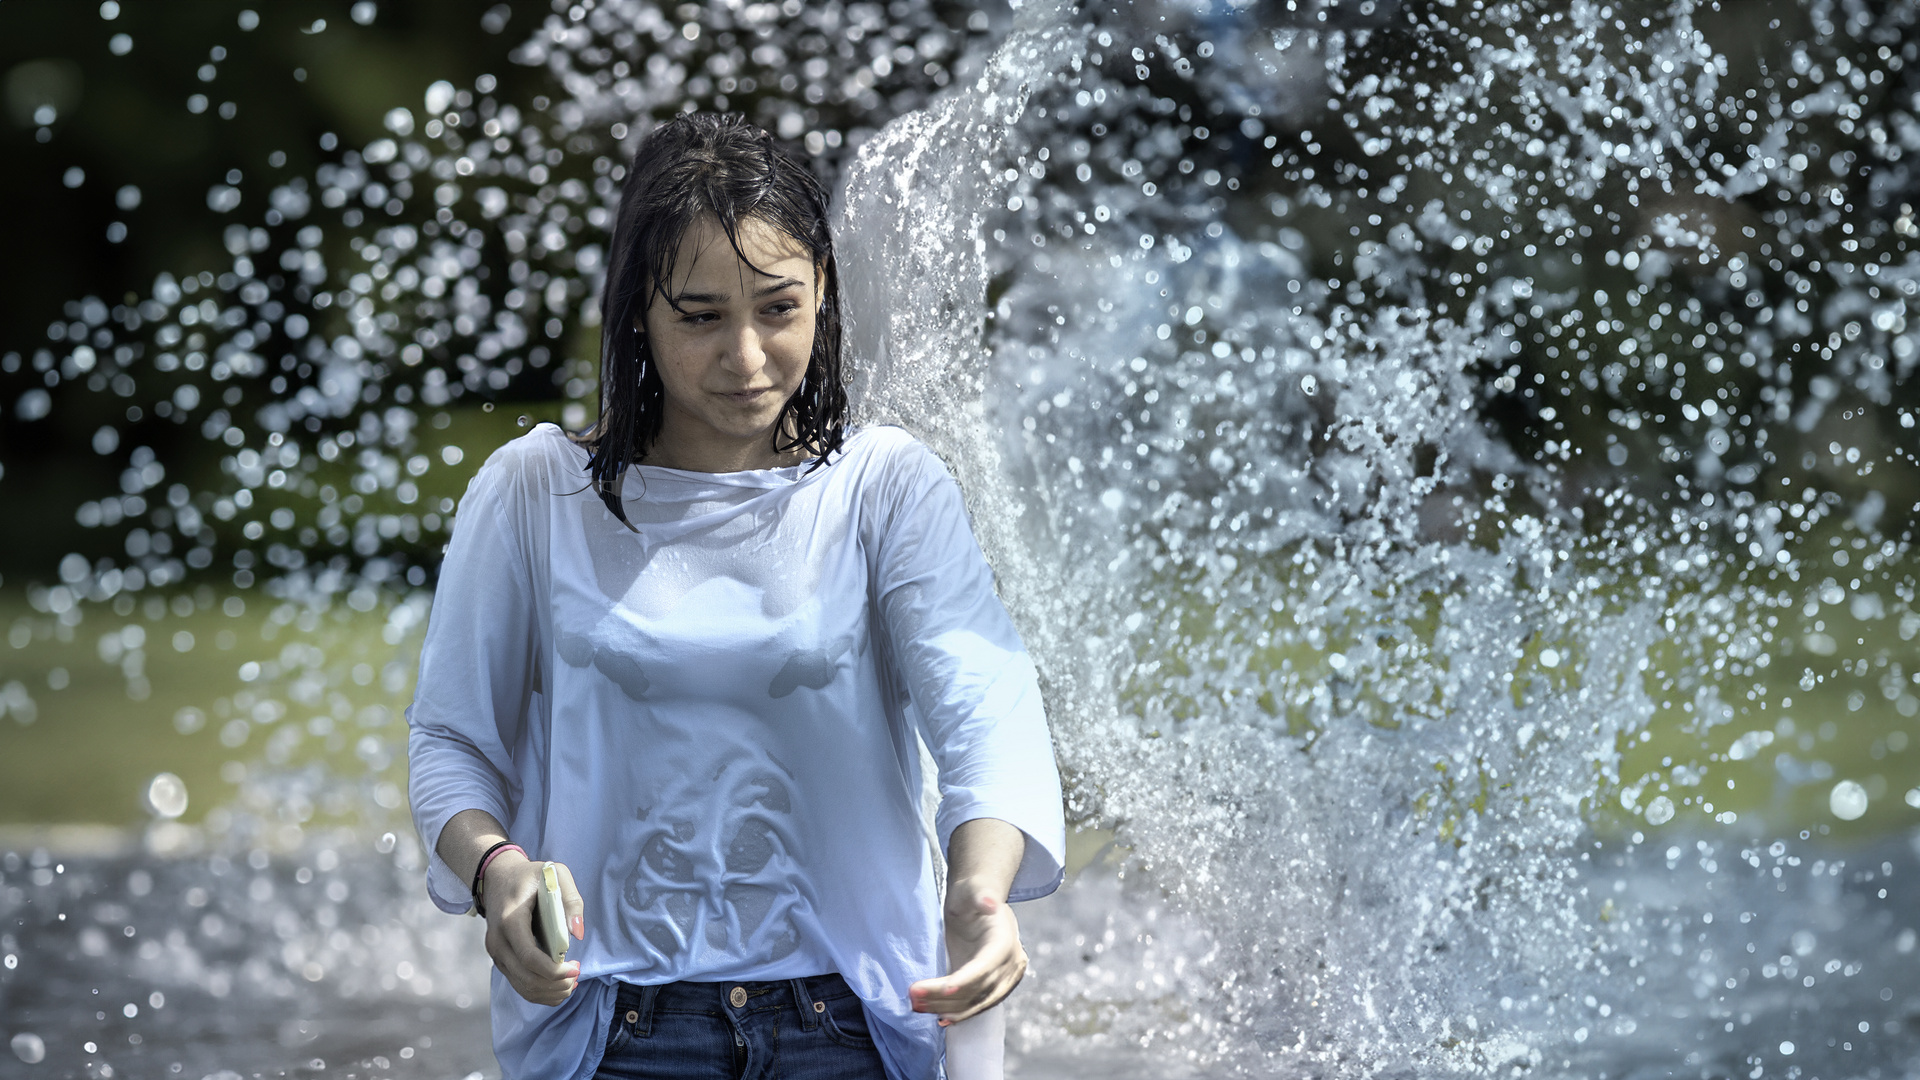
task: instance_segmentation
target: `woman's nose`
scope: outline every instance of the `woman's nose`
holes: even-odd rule
[[[765,366],[766,358],[760,336],[750,324],[728,337],[720,361],[723,368],[734,375],[749,377],[755,374]]]

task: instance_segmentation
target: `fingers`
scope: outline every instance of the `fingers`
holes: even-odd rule
[[[488,933],[488,951],[496,967],[512,988],[524,998],[537,1004],[554,1004],[552,988],[544,985],[529,972],[513,949],[504,943],[504,935]]]
[[[941,1025],[945,1026],[967,1019],[1003,1001],[1024,978],[1028,965],[1024,950],[1018,949],[1012,954],[994,963],[980,957],[944,978],[917,983],[909,989],[914,1011],[933,1013],[939,1016]]]
[[[517,910],[502,913],[502,925],[498,933],[490,931],[488,937],[489,952],[504,977],[522,997],[537,1004],[552,1006],[567,1000],[576,984],[580,968],[577,960],[557,964],[533,939],[530,904]]]
[[[1018,922],[1008,905],[990,895],[978,895],[973,901],[947,913],[946,926],[950,961],[956,966],[944,980],[935,980],[938,992],[928,997],[924,1011],[940,1014],[942,1027],[970,1017],[1006,998],[1024,977],[1029,962],[1019,939]]]
[[[578,962],[556,963],[536,942],[533,927],[536,864],[522,863],[506,870],[489,870],[488,893],[489,899],[486,944],[489,955],[512,987],[526,1000],[542,1005],[555,1006],[568,999],[580,974]]]
[[[576,940],[584,940],[584,905],[583,900],[577,889],[571,871],[563,864],[556,862],[552,864],[556,869],[560,884],[567,924],[570,932]]]
[[[909,990],[913,1010],[938,1014],[943,1026],[971,1017],[1004,999],[1023,980],[1029,962],[1019,940],[1017,923],[1005,904],[985,904],[977,916],[950,917],[948,939],[950,959],[958,964],[947,976],[915,983]]]

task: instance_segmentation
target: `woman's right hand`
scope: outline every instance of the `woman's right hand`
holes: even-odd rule
[[[514,990],[531,1003],[557,1007],[571,995],[581,970],[578,961],[555,962],[536,940],[534,929],[536,898],[542,890],[542,863],[528,859],[516,850],[503,851],[486,869],[482,890],[487,926],[485,942],[489,956]],[[560,884],[568,929],[576,941],[584,938],[583,903],[567,866],[553,862]]]

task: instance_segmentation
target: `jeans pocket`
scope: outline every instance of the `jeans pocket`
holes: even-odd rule
[[[831,1039],[844,1045],[860,1048],[870,1047],[874,1045],[865,1010],[859,998],[853,994],[823,1001],[826,1007],[822,1015],[822,1026]]]

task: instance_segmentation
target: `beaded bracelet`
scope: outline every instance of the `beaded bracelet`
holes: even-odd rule
[[[476,869],[470,889],[474,902],[475,913],[483,917],[485,913],[482,901],[482,895],[485,870],[498,855],[507,849],[518,851],[526,858],[526,852],[522,847],[506,840],[493,844],[483,855]]]

